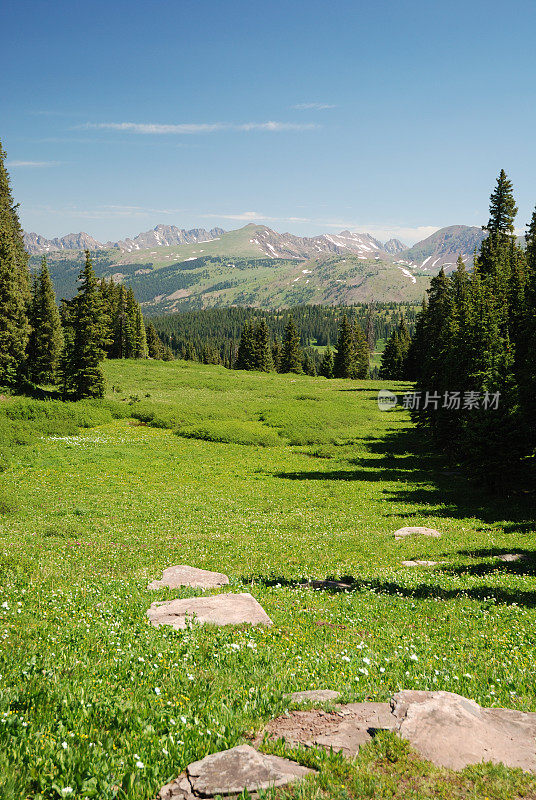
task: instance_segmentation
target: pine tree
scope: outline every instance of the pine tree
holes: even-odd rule
[[[292,316],[289,316],[288,321],[285,327],[282,348],[280,367],[279,371],[283,373],[302,373],[302,355],[300,345],[300,338]]]
[[[139,304],[136,304],[134,323],[134,350],[133,357],[139,359],[143,359],[147,358],[148,354],[146,336],[146,332],[142,313]]]
[[[163,345],[152,322],[149,322],[146,328],[146,340],[148,353],[148,357],[154,359],[162,360],[163,350]]]
[[[536,453],[536,360],[535,356],[536,350],[536,209],[534,210],[525,238],[526,242],[527,279],[523,301],[523,308],[519,326],[519,335],[516,349],[517,369],[519,388],[520,412],[520,421],[526,441],[525,453]]]
[[[384,350],[382,354],[381,365],[379,372],[379,379],[404,380],[407,376],[407,358],[411,340],[404,316],[402,316],[398,325],[393,331],[387,342]]]
[[[137,305],[132,287],[130,285],[126,292],[126,318],[127,322],[126,329],[126,337],[125,358],[136,358],[137,347],[136,338],[136,327]]]
[[[526,245],[526,259],[530,274],[535,273],[536,271],[536,207],[532,215],[531,221],[527,226],[527,231],[525,235]]]
[[[489,274],[497,268],[497,264],[502,264],[504,270],[508,256],[508,251],[512,251],[515,243],[515,233],[514,221],[518,210],[513,196],[512,183],[507,177],[505,171],[501,170],[495,188],[490,197],[489,221],[482,229],[488,232],[488,237],[483,241],[480,252],[475,262],[475,268],[483,274]]]
[[[413,381],[417,380],[420,374],[427,343],[426,334],[426,317],[428,305],[426,295],[422,299],[421,309],[417,316],[415,324],[415,330],[409,346],[406,362],[406,378]]]
[[[42,257],[40,274],[35,278],[29,315],[31,330],[28,346],[27,356],[29,377],[33,382],[43,384],[56,382],[63,342],[63,337],[60,316],[55,301],[53,286],[47,266],[46,257]]]
[[[513,195],[513,189],[511,181],[507,177],[505,171],[502,169],[496,182],[496,186],[490,197],[490,216],[488,224],[482,228],[487,231],[492,235],[502,234],[509,235],[514,235],[514,221],[518,210]]]
[[[354,373],[351,377],[362,380],[367,378],[369,374],[369,363],[370,353],[368,343],[364,333],[360,325],[356,322],[353,328],[353,334],[355,365]]]
[[[303,372],[307,375],[314,377],[317,375],[316,366],[312,354],[306,350],[303,355],[302,366]]]
[[[355,336],[355,329],[344,312],[339,326],[339,331],[337,345],[337,350],[334,361],[334,377],[339,378],[354,378],[358,377],[359,365],[358,367],[357,358]]]
[[[65,359],[63,368],[64,378],[64,391],[75,399],[90,397],[102,397],[104,393],[104,378],[100,365],[105,355],[103,336],[103,316],[102,301],[99,295],[97,280],[92,265],[90,253],[86,250],[85,264],[79,276],[81,282],[75,302],[73,325],[74,333],[70,350]]]
[[[4,162],[5,154],[0,142],[0,319],[0,385],[14,386],[21,376],[24,367],[26,347],[30,330],[28,321],[27,310],[30,299],[30,285],[28,267],[28,256],[24,249],[21,226],[18,218],[17,207],[14,203],[10,189],[9,178]]]
[[[274,369],[278,372],[281,372],[282,346],[281,340],[278,338],[272,343],[272,360],[274,365]]]
[[[130,329],[130,324],[127,307],[127,293],[124,285],[120,284],[117,288],[116,300],[114,305],[113,330],[113,343],[111,351],[111,357],[121,359],[129,357]]]
[[[252,370],[256,369],[256,338],[253,324],[247,320],[242,331],[235,365],[235,369],[248,370]]]
[[[265,318],[261,318],[254,331],[255,347],[255,369],[265,372],[270,372],[274,369],[268,329]]]
[[[333,378],[334,372],[334,358],[333,351],[329,345],[327,345],[322,357],[320,369],[320,374],[326,378],[329,379]]]

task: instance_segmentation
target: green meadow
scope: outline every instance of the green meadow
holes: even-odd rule
[[[68,404],[7,397],[0,404],[0,798],[42,800],[62,797],[149,800],[190,762],[250,739],[268,720],[290,708],[287,692],[316,688],[338,689],[346,700],[387,699],[397,690],[411,688],[457,692],[486,705],[536,711],[536,587],[534,561],[500,562],[500,553],[534,552],[534,494],[519,488],[493,499],[434,455],[403,409],[382,413],[376,405],[377,390],[394,384],[239,372],[187,362],[107,361],[106,400]],[[536,798],[536,779],[518,770],[485,764],[454,773],[423,761],[393,734],[381,733],[351,763],[339,755],[316,750],[291,751],[296,759],[319,770],[315,777],[279,796],[341,800],[348,798],[512,800]],[[215,628],[194,626],[183,632],[149,626],[145,615],[151,601],[195,595],[195,590],[149,592],[146,586],[168,566],[182,563],[229,574],[231,591],[251,591],[275,623],[270,628]],[[404,525],[425,525],[442,531],[441,539],[413,538],[395,542],[393,532]],[[352,590],[340,592],[303,586],[305,580],[351,577]],[[403,568],[405,558],[440,561],[432,568]],[[287,753],[282,743],[264,744],[267,752]]]

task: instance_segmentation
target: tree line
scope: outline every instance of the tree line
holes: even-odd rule
[[[460,257],[455,271],[448,277],[443,270],[433,279],[415,325],[414,335],[409,337],[403,318],[387,342],[382,361],[381,375],[386,378],[415,380],[416,384],[411,407],[412,416],[419,426],[430,431],[437,446],[468,465],[493,489],[515,473],[515,468],[532,464],[536,448],[536,209],[527,227],[524,250],[518,245],[514,224],[517,210],[511,182],[502,169],[490,198],[489,221],[482,227],[488,234],[475,258],[473,272],[468,274]]]
[[[273,355],[274,365],[277,365],[278,345],[283,340],[290,315],[299,334],[299,345],[303,352],[306,373],[313,366],[316,373],[322,373],[322,352],[319,348],[329,347],[334,357],[333,348],[337,342],[342,318],[344,314],[364,331],[371,350],[381,341],[387,339],[403,313],[410,331],[414,328],[418,306],[411,304],[391,303],[359,304],[345,307],[335,306],[305,305],[288,309],[273,310],[245,307],[215,308],[155,316],[151,318],[160,336],[178,358],[212,364],[220,364],[232,369],[237,361],[238,349],[243,331],[250,325],[257,325],[264,320],[275,349]],[[371,374],[375,376],[375,366]]]
[[[266,320],[263,316],[257,321],[247,321],[244,326],[232,368],[241,370],[276,371],[282,373],[305,373],[311,375],[320,374],[327,378],[367,378],[369,373],[369,345],[364,332],[360,325],[343,313],[339,327],[336,353],[328,345],[321,356],[316,354],[319,360],[318,370],[309,350],[301,348],[299,331],[292,315],[288,316],[281,339],[271,337]]]
[[[28,256],[23,246],[22,231],[4,163],[5,154],[0,145],[0,309],[0,386],[16,387],[28,382],[35,384],[55,384],[65,398],[102,397],[104,390],[104,378],[100,362],[105,358],[173,358],[172,354],[159,338],[153,325],[145,326],[142,313],[131,288],[114,284],[113,280],[98,280],[93,269],[90,253],[86,251],[85,263],[79,275],[80,283],[76,297],[62,301],[60,310],[56,305],[53,287],[45,256],[38,274],[32,278],[28,266]]]

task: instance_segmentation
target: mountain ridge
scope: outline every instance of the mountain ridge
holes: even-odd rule
[[[48,239],[38,234],[24,232],[24,241],[27,251],[32,255],[61,251],[84,250],[117,252],[119,262],[124,254],[132,254],[151,249],[150,255],[156,255],[159,249],[172,247],[185,248],[190,245],[207,244],[212,254],[220,252],[212,244],[222,239],[221,254],[233,254],[231,241],[239,237],[241,250],[235,254],[302,260],[352,254],[364,261],[371,257],[377,260],[385,258],[398,260],[400,265],[421,269],[425,272],[438,271],[442,266],[448,271],[453,270],[459,254],[468,265],[487,234],[476,226],[454,225],[441,228],[425,239],[410,247],[393,238],[383,243],[370,234],[343,230],[338,233],[325,233],[307,237],[298,236],[289,232],[280,233],[264,225],[250,223],[231,232],[216,227],[209,230],[202,228],[185,229],[172,225],[160,224],[131,238],[103,243],[84,232]]]
[[[194,229],[188,231],[171,226],[157,226],[151,231],[122,241],[123,249],[113,243],[93,250],[93,262],[97,276],[131,285],[146,314],[218,306],[243,305],[278,308],[306,303],[332,305],[373,301],[402,301],[419,302],[429,285],[430,279],[443,265],[447,271],[453,271],[458,254],[468,263],[485,235],[478,227],[452,226],[441,229],[411,248],[406,248],[395,239],[384,244],[370,235],[344,230],[337,234],[324,234],[313,237],[300,237],[290,233],[279,233],[263,225],[251,223],[233,231]],[[66,248],[46,253],[58,300],[76,294],[78,277],[84,258],[82,249]],[[92,244],[88,234],[67,236],[63,244],[75,245]],[[31,269],[38,269],[40,254],[31,255]]]

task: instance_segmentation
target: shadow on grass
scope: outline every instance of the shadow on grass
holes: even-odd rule
[[[508,605],[514,604],[531,608],[536,607],[536,591],[524,591],[514,588],[490,586],[484,586],[450,589],[437,585],[422,583],[416,586],[409,587],[400,582],[375,579],[365,580],[348,576],[334,577],[330,576],[324,580],[290,579],[283,577],[252,575],[241,578],[242,582],[249,585],[257,583],[267,587],[307,588],[334,594],[346,591],[373,591],[378,594],[415,599],[435,599],[444,601],[465,597],[476,601]],[[437,577],[438,569],[427,574]]]
[[[354,469],[296,471],[275,473],[275,477],[291,480],[386,482],[382,498],[397,506],[414,507],[407,511],[394,510],[384,515],[407,519],[426,516],[480,520],[486,525],[500,523],[506,534],[528,534],[536,532],[536,493],[527,475],[525,486],[514,481],[499,494],[491,495],[486,488],[472,481],[463,471],[449,466],[441,455],[434,452],[426,434],[414,427],[389,432],[384,438],[367,438],[362,440],[372,457],[351,459],[347,461]]]

